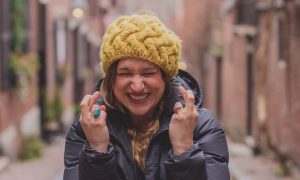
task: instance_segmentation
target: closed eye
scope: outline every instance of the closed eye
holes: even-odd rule
[[[142,75],[147,77],[152,76],[156,74],[156,72],[146,72],[142,74]]]
[[[132,73],[128,72],[121,72],[116,74],[119,76],[122,76],[127,77],[132,75]]]

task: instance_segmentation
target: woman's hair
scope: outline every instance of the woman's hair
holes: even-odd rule
[[[113,87],[115,83],[117,74],[117,68],[119,61],[116,61],[116,62],[112,64],[109,70],[105,76],[102,83],[100,87],[100,90],[103,100],[107,106],[111,107],[109,108],[117,109],[123,112],[123,113],[125,112],[124,108],[118,101],[114,95],[113,91]]]
[[[127,132],[130,138],[133,151],[133,156],[135,161],[140,168],[144,171],[146,153],[148,148],[149,143],[151,138],[159,128],[159,118],[162,112],[165,100],[171,88],[171,84],[166,74],[161,70],[163,79],[165,83],[165,90],[163,95],[157,106],[152,120],[147,126],[144,130],[140,130],[136,129],[132,126],[131,122],[126,122],[129,127]],[[101,85],[100,89],[103,99],[107,106],[111,108],[116,109],[124,113],[128,110],[118,101],[113,92],[114,85],[116,80],[117,72],[118,61],[113,63],[110,68],[105,77]]]
[[[159,128],[159,119],[157,118],[155,119],[149,123],[145,130],[140,131],[136,129],[131,126],[127,131],[130,138],[133,151],[133,157],[135,161],[142,171],[143,169],[144,171],[145,164],[145,160],[146,154],[150,141],[151,138]]]

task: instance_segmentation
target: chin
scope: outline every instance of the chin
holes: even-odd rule
[[[147,114],[148,113],[143,111],[143,112],[130,111],[131,114],[137,116],[143,116]]]
[[[130,108],[129,110],[132,115],[139,116],[143,116],[149,113],[150,112],[148,108],[147,109],[143,109],[139,110],[138,108],[132,107],[134,108]]]

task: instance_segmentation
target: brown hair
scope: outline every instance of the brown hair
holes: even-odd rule
[[[171,86],[168,78],[164,71],[160,71],[162,72],[163,79],[165,83],[165,89],[164,94],[162,98],[158,104],[156,111],[155,111],[153,119],[144,130],[139,130],[133,127],[131,123],[127,122],[129,126],[127,131],[130,138],[133,151],[133,157],[138,166],[144,171],[146,153],[148,148],[149,143],[151,138],[159,128],[159,120],[164,104],[164,99],[169,92]],[[124,113],[126,113],[126,109],[117,99],[112,91],[116,80],[118,62],[113,63],[110,68],[105,77],[101,85],[100,89],[104,102],[110,107],[119,110]]]

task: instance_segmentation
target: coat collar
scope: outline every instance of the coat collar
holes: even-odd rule
[[[195,96],[195,104],[198,110],[202,107],[202,94],[201,90],[198,85],[197,81],[188,73],[184,71],[180,70],[177,76],[171,80],[171,88],[169,94],[165,98],[165,103],[162,114],[160,118],[160,128],[157,134],[166,130],[168,130],[171,117],[172,117],[174,104],[178,101],[184,105],[185,103],[182,98],[179,94],[177,89],[180,85],[185,87],[187,89],[191,89]],[[111,108],[107,108],[108,122],[107,122],[111,135],[119,139],[125,138],[125,131],[127,134],[127,126],[125,122],[128,117],[124,114],[116,110]],[[99,91],[103,79],[100,79],[95,89]],[[100,99],[97,103],[99,104],[103,103]]]

